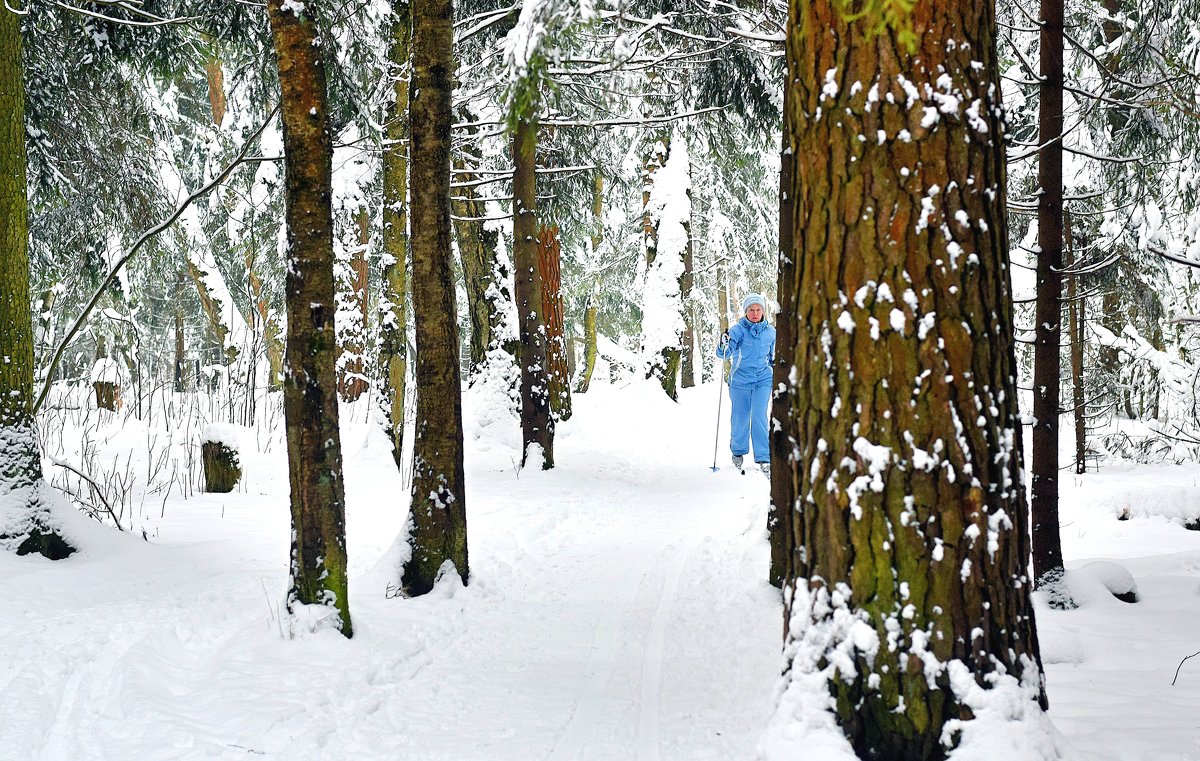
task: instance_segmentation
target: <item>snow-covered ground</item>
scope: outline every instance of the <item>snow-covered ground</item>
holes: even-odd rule
[[[286,759],[691,761],[752,759],[774,705],[782,616],[778,595],[766,583],[766,479],[758,473],[710,472],[717,388],[686,389],[675,406],[649,383],[598,385],[574,400],[576,415],[558,429],[555,471],[517,470],[516,431],[503,416],[482,414],[483,396],[467,396],[468,515],[472,580],[466,589],[449,580],[423,599],[397,599],[394,543],[402,528],[408,498],[382,437],[356,413],[343,421],[354,639],[327,632],[288,638],[280,618],[289,536],[286,465],[282,446],[247,430],[242,438],[243,486],[231,494],[152,494],[130,511],[134,532],[119,533],[81,517],[70,529],[85,549],[66,562],[0,556],[0,759]],[[1200,657],[1183,664],[1175,687],[1170,683],[1181,658],[1200,649],[1200,534],[1182,526],[1200,512],[1200,466],[1108,468],[1081,478],[1064,474],[1063,541],[1079,610],[1038,612],[1053,722],[1081,760],[1200,759]],[[115,430],[99,431],[98,463],[123,450],[147,449],[146,431]],[[1133,576],[1139,602],[1120,603],[1105,588],[1127,582],[1123,568]]]

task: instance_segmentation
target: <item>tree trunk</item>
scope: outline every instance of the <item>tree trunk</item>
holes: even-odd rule
[[[21,23],[22,16],[7,10],[0,12],[0,316],[0,426],[0,529],[0,547],[20,555],[36,553],[51,559],[63,559],[75,550],[60,536],[41,495],[44,483],[33,411],[34,348],[28,251],[28,202],[26,180],[26,158]]]
[[[268,363],[268,389],[274,391],[280,388],[283,375],[284,346],[277,320],[273,317],[268,303],[263,291],[261,279],[257,273],[253,255],[247,255],[247,276],[253,303],[253,309],[262,325],[263,335]]]
[[[644,183],[643,192],[644,214],[643,222],[648,291],[652,290],[650,283],[660,283],[662,269],[669,268],[674,271],[675,261],[659,260],[660,227],[667,212],[666,204],[656,206],[659,214],[655,214],[651,204],[653,197],[654,175],[677,158],[672,155],[672,150],[682,150],[686,161],[686,144],[680,139],[676,148],[668,136],[655,142],[654,147],[644,162]],[[683,350],[683,328],[676,328],[669,344],[663,345],[661,341],[653,342],[661,347],[657,356],[648,357],[647,378],[656,377],[668,397],[677,401]],[[689,257],[691,243],[690,228],[690,193],[689,189],[688,215],[681,223],[686,241],[683,250],[678,252],[680,259],[677,277],[679,320],[686,328],[685,313],[684,285],[687,272],[686,261]],[[643,339],[649,333],[643,315]],[[649,352],[643,340],[644,351]],[[686,171],[690,174],[690,161]]]
[[[383,376],[381,402],[387,423],[384,429],[392,445],[393,457],[398,470],[403,470],[403,444],[407,363],[407,330],[405,301],[407,289],[408,235],[407,204],[408,176],[408,143],[409,121],[408,104],[411,38],[412,33],[409,0],[391,0],[392,24],[387,75],[392,85],[391,97],[387,101],[385,123],[385,139],[382,162],[383,210],[382,248],[383,272],[383,296],[380,303],[380,365]]]
[[[539,445],[543,459],[543,469],[551,469],[554,463],[553,452],[554,425],[548,391],[548,353],[541,310],[542,286],[538,262],[538,226],[536,196],[536,154],[538,126],[536,116],[526,115],[518,119],[513,135],[512,152],[514,165],[513,184],[513,256],[515,272],[515,297],[518,314],[520,339],[519,360],[521,376],[521,411],[523,447],[522,464],[526,463],[531,445]]]
[[[594,295],[589,295],[585,308],[584,321],[584,367],[576,388],[576,393],[581,394],[588,391],[595,366],[598,353],[597,318],[597,308]]]
[[[681,300],[685,326],[683,334],[681,364],[681,388],[687,388],[695,387],[695,346],[694,313],[692,306],[692,292],[694,284],[693,261],[693,243],[689,235],[684,255],[684,271],[680,280],[681,292]]]
[[[366,333],[368,329],[368,265],[366,255],[369,244],[369,215],[365,206],[357,212],[355,219],[358,230],[357,245],[351,255],[350,267],[353,275],[352,292],[356,312],[354,329],[347,332],[351,338],[341,350],[352,356],[341,365],[339,387],[343,400],[354,403],[370,387],[366,379],[364,358]]]
[[[584,328],[584,367],[576,387],[576,393],[586,393],[590,385],[591,378],[594,371],[598,350],[596,290],[598,285],[593,283],[585,305]],[[592,208],[591,258],[594,265],[599,265],[599,251],[604,239],[603,206],[604,174],[598,168],[593,179]]]
[[[237,451],[228,447],[224,443],[216,441],[203,441],[201,451],[206,493],[229,493],[234,489],[242,474],[239,455]]]
[[[331,608],[328,619],[348,638],[352,635],[347,583],[344,492],[335,369],[337,345],[334,323],[336,308],[333,280],[332,173],[332,135],[330,130],[325,73],[314,20],[281,0],[268,0],[268,15],[279,72],[286,179],[285,192],[288,261],[286,283],[287,322],[286,371],[283,389],[292,519],[291,577],[287,609],[297,614],[299,605],[321,605]]]
[[[181,393],[186,390],[186,357],[183,306],[183,294],[184,282],[186,275],[182,269],[177,269],[174,288],[174,392]]]
[[[859,758],[898,761],[943,759],[961,735],[952,722],[972,720],[971,700],[951,674],[959,670],[1000,701],[1019,699],[1018,679],[1034,684],[1045,706],[1027,564],[1029,555],[1017,395],[1005,200],[1005,161],[993,3],[972,0],[920,1],[906,17],[915,36],[911,52],[894,33],[872,33],[875,17],[852,17],[836,0],[791,0],[787,45],[790,246],[781,278],[781,334],[795,337],[788,365],[776,363],[774,382],[796,387],[782,423],[798,449],[779,466],[790,471],[802,510],[794,515],[795,554],[787,623],[791,682],[782,706],[794,706],[814,676],[825,680],[833,700],[830,710]],[[960,110],[945,114],[932,96],[950,90]]]
[[[556,225],[542,228],[538,238],[539,250],[539,272],[542,284],[541,301],[547,345],[547,369],[551,409],[557,420],[570,419],[572,411],[569,382],[570,378],[570,364],[567,353],[564,313],[561,291],[561,243]]]
[[[470,186],[453,189],[452,209],[455,215],[454,226],[459,249],[471,329],[470,358],[470,373],[482,366],[492,342],[492,313],[494,305],[489,298],[489,290],[495,279],[496,232],[486,230],[482,219],[486,214],[486,204],[478,199],[478,192]],[[478,175],[473,173],[478,156],[471,156],[472,166],[460,157],[454,163],[456,181],[462,183],[478,180]]]
[[[226,97],[224,89],[224,80],[222,63],[218,55],[214,52],[205,65],[205,69],[213,123],[218,127],[222,125],[226,110]]]
[[[801,429],[801,421],[792,417],[792,411],[798,408],[798,386],[790,381],[783,384],[784,391],[775,391],[772,395],[770,434],[771,460],[775,465],[771,471],[771,495],[768,516],[768,527],[771,552],[769,583],[782,589],[793,578],[792,557],[794,549],[793,518],[804,507],[797,498],[798,488],[795,465],[795,453],[799,446],[792,432]],[[791,137],[788,132],[789,120],[785,117],[782,127],[779,204],[780,210],[777,292],[781,311],[776,327],[775,376],[783,375],[794,365],[796,345],[795,320],[784,317],[798,314],[797,290],[790,285],[798,278],[792,233],[794,209],[792,190],[794,179],[792,170]],[[785,86],[783,95],[785,115],[790,107],[791,89]],[[723,303],[719,306],[723,318],[727,305]]]
[[[1072,375],[1072,399],[1075,442],[1075,473],[1080,474],[1086,473],[1086,404],[1083,380],[1085,300],[1078,297],[1080,274],[1072,272],[1068,277],[1067,286],[1071,367]],[[1070,211],[1064,211],[1064,238],[1067,269],[1073,270],[1076,264],[1075,243],[1072,228]]]
[[[465,584],[469,577],[463,455],[463,436],[458,329],[453,271],[450,195],[453,52],[453,4],[451,0],[414,0],[412,7],[413,32],[412,41],[411,125],[413,309],[417,351],[415,363],[416,411],[411,509],[410,555],[401,583],[411,596],[430,592],[444,564],[450,562]]]
[[[653,264],[657,253],[657,229],[650,211],[650,203],[654,186],[654,174],[663,167],[668,159],[670,147],[670,133],[666,132],[655,136],[648,152],[644,155],[642,175],[643,179],[642,197],[643,203],[643,252],[647,267]]]
[[[1054,585],[1061,579],[1063,568],[1058,512],[1061,319],[1063,225],[1062,206],[1063,56],[1063,0],[1041,0],[1039,143],[1038,241],[1035,344],[1033,374],[1033,409],[1032,456],[1030,464],[1033,566],[1035,585]]]

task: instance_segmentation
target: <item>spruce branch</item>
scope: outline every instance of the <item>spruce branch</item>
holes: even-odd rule
[[[143,232],[132,246],[115,261],[76,319],[55,348],[39,394],[30,411],[35,416],[46,400],[52,386],[54,374],[68,346],[82,328],[102,296],[123,268],[145,244],[170,227],[192,204],[218,187],[241,165],[249,161],[249,154],[256,140],[273,120],[279,109],[278,104],[267,116],[259,127],[247,138],[234,158],[214,178],[191,194],[165,219]]]

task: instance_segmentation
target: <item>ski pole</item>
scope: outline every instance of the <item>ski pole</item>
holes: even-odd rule
[[[716,426],[716,430],[714,436],[714,455],[713,464],[711,470],[714,472],[720,471],[717,465],[717,455],[719,443],[719,433],[721,414],[721,405],[723,396],[724,380],[724,360],[722,359],[715,367],[719,377],[718,390],[718,402]]]

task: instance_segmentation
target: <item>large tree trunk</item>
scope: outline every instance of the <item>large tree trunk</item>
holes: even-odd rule
[[[1063,0],[1041,0],[1039,143],[1038,239],[1035,343],[1033,373],[1033,417],[1031,475],[1032,557],[1035,585],[1055,585],[1062,578],[1063,566],[1058,512],[1059,434],[1061,368],[1062,275],[1063,225],[1062,207],[1063,55]]]
[[[291,577],[287,609],[297,614],[299,605],[321,605],[331,608],[330,618],[347,638],[352,635],[347,582],[344,496],[335,367],[337,346],[334,324],[336,308],[333,280],[332,175],[332,135],[330,130],[325,73],[314,20],[296,8],[284,7],[285,0],[268,0],[268,15],[279,72],[286,179],[285,187],[288,258],[286,285],[287,321],[286,359],[287,371],[283,388],[292,516]]]
[[[554,466],[553,449],[554,426],[548,391],[548,353],[541,305],[542,286],[538,260],[538,227],[536,193],[536,154],[538,126],[536,116],[526,115],[518,119],[513,135],[512,152],[514,165],[513,186],[513,260],[515,271],[515,297],[518,315],[520,339],[519,360],[521,376],[521,411],[523,447],[522,464],[527,460],[531,444],[541,448],[544,470]]]
[[[798,408],[798,385],[789,382],[784,385],[784,391],[775,390],[772,395],[772,421],[770,428],[771,461],[776,464],[771,471],[771,496],[768,517],[768,527],[771,552],[769,583],[782,589],[792,578],[792,555],[794,548],[793,520],[795,513],[802,506],[797,502],[798,486],[795,464],[796,440],[791,432],[799,429],[802,423],[792,417],[792,411]],[[794,215],[791,137],[788,131],[789,120],[785,117],[782,128],[779,201],[780,211],[777,290],[781,314],[776,326],[776,375],[793,366],[796,347],[795,320],[789,317],[798,313],[797,289],[792,286],[798,276],[792,232]],[[790,107],[791,88],[784,88],[784,114]],[[724,317],[726,304],[720,304],[720,312]]]
[[[407,363],[407,330],[405,301],[407,289],[408,236],[407,203],[408,177],[408,112],[411,30],[409,0],[391,0],[392,24],[387,75],[392,86],[391,96],[387,101],[385,123],[385,140],[382,158],[383,214],[382,242],[383,260],[383,296],[380,303],[380,366],[383,376],[381,401],[387,422],[386,429],[398,470],[403,470],[403,444]]]
[[[556,226],[543,227],[539,235],[539,267],[542,285],[541,299],[547,345],[547,369],[551,409],[558,420],[568,420],[572,413],[570,390],[570,365],[567,350],[564,309],[561,293],[561,243]]]
[[[465,504],[461,391],[458,327],[454,285],[450,198],[451,106],[453,87],[453,4],[451,0],[414,0],[412,7],[413,32],[412,41],[411,126],[413,307],[417,351],[415,364],[416,412],[411,509],[410,555],[401,582],[410,596],[430,592],[444,564],[450,562],[465,584],[469,577]]]
[[[972,675],[971,689],[995,690],[995,701],[1023,700],[1022,679],[1045,705],[1028,572],[1028,548],[1005,212],[1005,160],[993,4],[974,0],[920,0],[906,17],[915,36],[911,52],[896,34],[872,32],[875,17],[853,19],[837,0],[791,0],[787,44],[790,171],[791,261],[781,282],[783,335],[795,336],[790,365],[776,364],[774,383],[796,387],[782,424],[798,450],[782,464],[795,483],[793,580],[789,586],[788,652],[793,653],[785,708],[806,701],[812,678],[825,680],[833,700],[830,710],[859,758],[898,761],[942,759],[961,736],[951,722],[972,720],[972,699],[954,673]],[[947,114],[932,96],[949,90],[959,108]]]
[[[54,560],[68,557],[75,550],[60,536],[40,493],[44,485],[33,411],[34,348],[28,252],[28,202],[26,180],[26,161],[21,16],[7,9],[0,11],[0,316],[0,443],[0,547],[21,554],[37,553]]]

